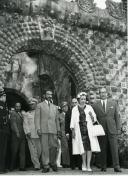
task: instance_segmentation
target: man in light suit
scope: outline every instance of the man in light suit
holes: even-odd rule
[[[100,163],[101,169],[101,171],[106,171],[107,163],[107,145],[109,141],[113,164],[114,170],[116,172],[121,172],[120,166],[119,163],[118,146],[117,137],[118,139],[118,134],[120,134],[120,121],[117,107],[117,103],[114,100],[110,99],[107,98],[107,92],[106,88],[101,88],[99,92],[100,94],[100,100],[99,100],[93,104],[93,108],[97,116],[97,118],[99,122],[103,127],[105,131],[106,135],[105,136],[101,136],[98,138],[101,149],[101,151],[98,155]]]
[[[25,134],[26,134],[28,145],[30,152],[31,158],[34,168],[35,172],[36,170],[40,170],[40,161],[39,161],[41,154],[41,148],[40,139],[38,135],[37,136],[37,131],[35,129],[34,116],[35,118],[35,111],[37,104],[38,100],[34,99],[36,98],[31,98],[30,102],[29,103],[31,110],[26,113],[22,113],[24,117],[24,121],[23,125]]]
[[[56,163],[57,153],[58,141],[57,137],[58,137],[60,133],[59,119],[58,112],[58,107],[51,103],[52,97],[52,92],[51,90],[47,90],[45,94],[45,100],[37,105],[36,111],[35,114],[35,125],[37,132],[41,139],[41,143],[42,157],[41,155],[42,160],[43,168],[42,172],[44,173],[49,172],[50,168],[50,165],[53,170],[53,171],[57,171],[57,167]]]

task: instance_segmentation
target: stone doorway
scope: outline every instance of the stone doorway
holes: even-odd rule
[[[1,34],[2,40],[0,53],[1,63],[3,64],[0,72],[0,76],[1,84],[6,84],[6,73],[8,72],[8,68],[14,54],[22,52],[26,52],[34,50],[37,52],[45,52],[45,54],[53,56],[65,67],[72,76],[71,76],[75,84],[76,88],[76,92],[83,91],[91,91],[91,98],[94,99],[96,95],[92,94],[97,94],[96,91],[98,88],[106,84],[105,73],[104,75],[102,60],[102,56],[96,57],[97,53],[96,49],[92,54],[93,43],[88,44],[88,38],[85,42],[81,38],[75,31],[70,31],[65,29],[62,25],[44,17],[40,19],[38,16],[36,20],[32,18],[31,21],[23,21],[21,24],[20,22],[9,27],[2,31]],[[47,31],[45,37],[44,35],[44,31]]]
[[[33,50],[35,51],[24,52],[17,54],[13,56],[9,68],[8,66],[8,70],[6,73],[5,87],[6,87],[8,91],[13,89],[22,94],[27,98],[27,101],[32,97],[38,98],[39,102],[43,100],[44,98],[45,91],[47,88],[53,90],[53,100],[56,105],[60,105],[61,101],[65,100],[69,102],[70,103],[72,98],[76,96],[76,86],[72,73],[70,73],[67,69],[56,57],[49,54],[49,55],[44,52],[40,52]]]

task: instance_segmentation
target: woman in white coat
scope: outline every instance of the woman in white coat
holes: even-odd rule
[[[100,152],[100,148],[97,137],[94,137],[92,134],[92,125],[97,121],[96,116],[96,115],[93,109],[90,105],[86,104],[86,98],[87,94],[84,92],[82,92],[78,94],[79,102],[79,104],[72,109],[72,111],[70,127],[72,131],[73,154],[75,155],[78,154],[82,155],[82,171],[92,171],[90,165],[92,154],[92,152]]]

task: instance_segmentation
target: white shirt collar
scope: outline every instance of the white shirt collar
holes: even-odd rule
[[[104,101],[106,105],[107,102],[107,99],[103,100],[101,98],[102,105]]]
[[[64,115],[67,113],[63,112]]]
[[[48,105],[48,100],[45,99],[45,101]]]

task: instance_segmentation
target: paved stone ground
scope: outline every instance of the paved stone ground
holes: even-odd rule
[[[113,170],[113,168],[109,168],[108,167],[107,172],[99,172],[101,171],[97,168],[93,167],[92,170],[93,168],[93,172],[89,173],[90,172],[83,172],[79,170],[75,169],[77,170],[72,170],[68,168],[68,169],[63,168],[59,168],[58,172],[53,172],[52,170],[48,173],[43,174],[40,169],[40,171],[33,171],[30,169],[29,169],[26,171],[16,171],[18,170],[11,172],[9,172],[3,175],[128,175],[128,169],[122,169],[122,173],[115,173]]]

